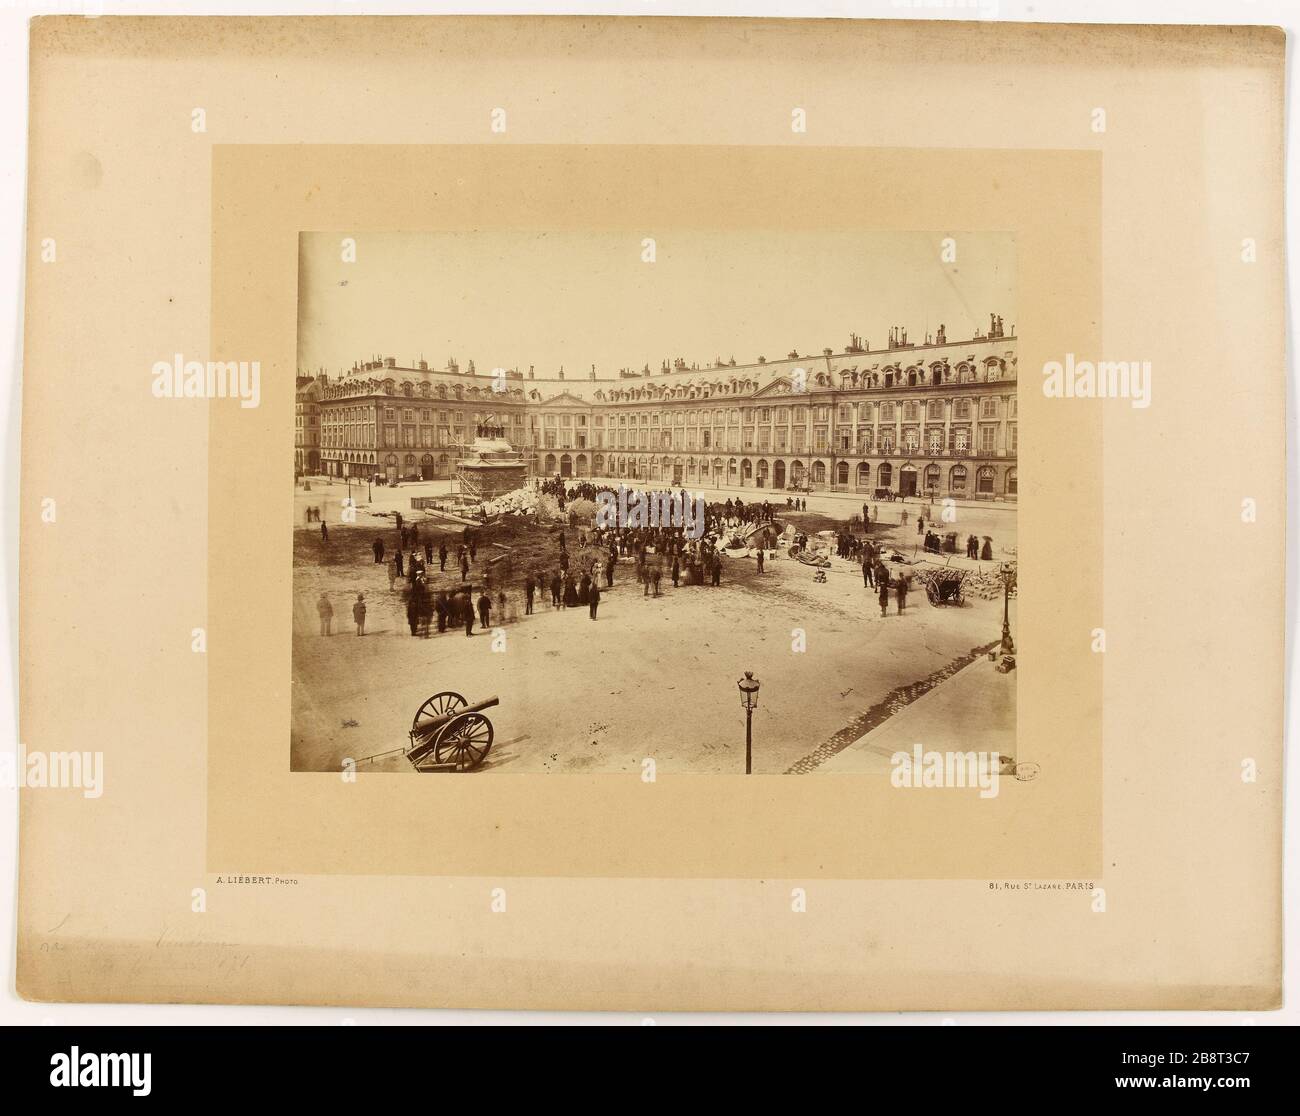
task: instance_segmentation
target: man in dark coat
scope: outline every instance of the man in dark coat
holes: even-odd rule
[[[550,588],[553,608],[559,608],[561,604],[562,581],[558,572],[552,574],[550,582]]]
[[[722,563],[720,555],[716,551],[712,558],[711,573],[711,585],[715,587],[719,586]]]
[[[478,611],[480,622],[480,630],[487,630],[489,618],[492,606],[492,601],[486,590],[483,590],[478,601]]]
[[[446,562],[448,553],[445,541],[440,541],[438,553],[439,555],[440,570],[445,571]]]
[[[895,588],[898,613],[901,615],[905,608],[908,589],[908,579],[906,575],[900,572]]]
[[[384,555],[384,545],[382,539],[376,538],[372,545],[372,549],[374,556],[374,560],[375,564],[382,564]]]
[[[526,615],[531,615],[533,611],[534,596],[536,587],[533,577],[530,573],[525,580]]]
[[[413,585],[407,596],[406,613],[411,636],[417,636],[419,627],[421,607],[420,602],[420,592],[417,586]]]
[[[889,598],[889,581],[888,574],[882,566],[878,568],[877,572],[878,598],[882,618],[886,617],[887,613]]]
[[[438,621],[438,632],[445,633],[447,629],[448,611],[448,603],[445,591],[440,591],[437,595],[435,603],[435,609],[437,613]]]
[[[591,620],[597,620],[597,612],[601,596],[601,591],[597,580],[593,580],[590,589],[588,596],[589,614]]]

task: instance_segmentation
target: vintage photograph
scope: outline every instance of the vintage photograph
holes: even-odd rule
[[[1015,242],[1009,233],[720,231],[313,232],[300,234],[293,510],[292,770],[488,775],[494,773],[861,774],[920,779],[927,755],[976,754],[1007,773],[1015,768],[1018,445]]]

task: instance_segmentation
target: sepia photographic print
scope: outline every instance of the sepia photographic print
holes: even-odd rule
[[[975,786],[987,798],[1016,767],[1017,377],[1015,242],[1010,233],[680,232],[662,241],[636,234],[514,231],[302,233],[299,240],[298,367],[294,413],[293,588],[291,770],[490,775],[494,773],[850,774],[887,776],[898,786]]]

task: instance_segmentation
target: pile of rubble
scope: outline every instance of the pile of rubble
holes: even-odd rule
[[[963,592],[965,596],[985,600],[1000,601],[1004,593],[1003,580],[995,567],[982,572],[970,574],[963,583]],[[1016,584],[1013,580],[1010,592],[1012,599],[1017,596]]]
[[[539,494],[532,486],[525,486],[502,495],[485,503],[484,507],[488,515],[492,516],[504,514],[534,514],[538,508]]]

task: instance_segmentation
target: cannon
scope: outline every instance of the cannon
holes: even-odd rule
[[[440,770],[470,771],[480,766],[490,751],[494,734],[492,722],[483,714],[483,710],[499,705],[499,697],[493,696],[471,705],[460,693],[444,691],[435,694],[422,703],[414,716],[410,732],[410,745],[405,756],[416,770],[423,773]]]

